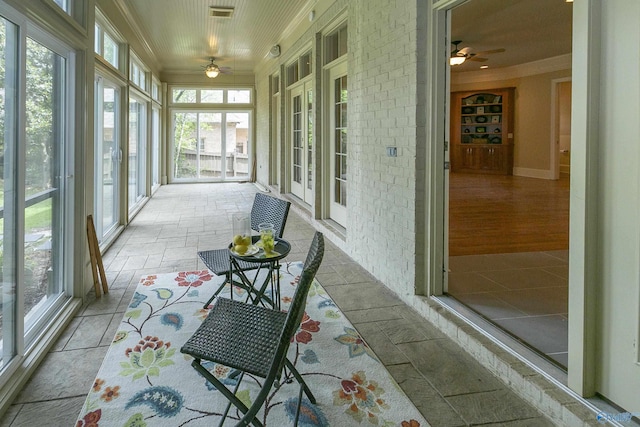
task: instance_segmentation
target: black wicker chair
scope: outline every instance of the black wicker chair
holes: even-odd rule
[[[251,424],[258,426],[263,425],[256,417],[265,400],[273,387],[280,387],[280,381],[285,366],[299,383],[298,402],[295,422],[297,426],[303,390],[311,403],[315,404],[316,400],[300,374],[286,356],[293,337],[300,325],[305,310],[308,291],[322,260],[324,252],[324,238],[321,232],[316,232],[306,259],[299,282],[289,309],[287,313],[256,305],[251,305],[221,297],[216,300],[208,316],[196,331],[182,347],[180,351],[193,357],[192,366],[221,392],[229,401],[220,423],[222,425],[228,414],[231,404],[235,405],[243,415],[237,425],[245,426]],[[251,407],[247,407],[235,395],[245,373],[264,378],[263,384]],[[238,370],[240,376],[237,384],[232,391],[214,377],[200,362],[204,361],[210,361]]]
[[[251,227],[254,231],[258,231],[259,224],[264,223],[271,223],[274,227],[274,237],[281,238],[283,234],[290,206],[290,202],[261,193],[256,193],[251,211]],[[217,275],[225,275],[225,280],[206,303],[203,308],[207,308],[213,299],[223,290],[226,283],[242,286],[242,283],[232,281],[228,248],[224,248],[197,252],[200,258],[208,269]],[[258,268],[259,264],[238,261],[239,267],[244,271],[246,271]]]

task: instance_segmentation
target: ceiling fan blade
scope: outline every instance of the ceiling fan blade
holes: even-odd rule
[[[456,52],[460,55],[466,55],[471,53],[471,48],[469,47],[465,47],[461,49]]]
[[[475,56],[477,55],[467,56],[467,60],[471,61],[484,62],[488,60],[488,58],[481,57]]]
[[[490,54],[506,52],[504,48],[499,48],[497,49],[489,50],[477,52],[475,52],[475,55],[486,55]]]
[[[233,72],[230,67],[219,67],[220,71],[220,73],[225,74],[233,74]]]

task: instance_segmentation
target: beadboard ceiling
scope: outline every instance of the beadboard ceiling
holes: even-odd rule
[[[234,73],[244,74],[252,73],[256,65],[265,58],[272,46],[278,43],[301,22],[307,19],[315,0],[128,0],[121,3],[129,10],[131,21],[136,23],[141,33],[147,37],[147,43],[156,57],[164,72],[200,73],[209,62],[209,58],[214,57],[218,66],[231,68]],[[209,6],[220,7],[234,7],[233,16],[229,18],[218,18],[209,16]]]
[[[309,13],[320,0],[117,0],[127,10],[138,31],[146,37],[149,48],[157,58],[163,72],[201,73],[212,55],[220,67],[229,67],[237,74],[250,74],[265,57],[273,45],[280,43],[301,23],[308,19]],[[478,70],[480,65],[485,64],[494,69],[564,55],[571,53],[571,26],[572,4],[561,0],[471,0],[453,10],[451,40],[463,40],[458,48],[470,47],[472,52],[503,48],[506,52],[489,55],[486,62],[467,61],[463,64],[452,68],[453,72]],[[209,6],[231,6],[235,9],[231,19],[209,17]]]

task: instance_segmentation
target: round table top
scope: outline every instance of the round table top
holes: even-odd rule
[[[259,263],[274,262],[282,259],[288,255],[291,249],[290,243],[284,239],[280,238],[275,238],[274,250],[273,253],[267,256],[262,248],[258,248],[257,252],[250,255],[241,255],[232,250],[233,244],[229,244],[229,252],[232,257],[248,262]],[[252,244],[255,245],[260,240],[260,236],[252,236]]]

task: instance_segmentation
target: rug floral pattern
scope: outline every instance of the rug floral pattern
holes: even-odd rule
[[[158,426],[198,426],[218,424],[227,402],[217,390],[191,367],[191,358],[178,351],[208,313],[203,304],[223,280],[205,270],[143,276],[139,283],[77,420],[76,427],[119,426],[127,427]],[[428,424],[395,382],[375,355],[320,285],[315,280],[309,293],[305,315],[289,349],[289,357],[303,376],[317,399],[317,405],[303,399],[299,426],[385,426],[420,427]],[[259,416],[260,421],[267,426],[291,425],[295,415],[298,387],[296,382],[287,383],[288,377],[283,379],[284,385],[270,394]],[[281,266],[282,307],[287,308],[298,282],[302,263],[286,263]],[[262,379],[248,375],[236,395],[249,406],[258,389]],[[233,387],[236,381],[231,368],[208,362],[205,366],[227,386]],[[233,406],[224,425],[234,425],[242,415]],[[241,298],[244,292],[234,287],[234,298]],[[221,295],[229,297],[229,286]]]

